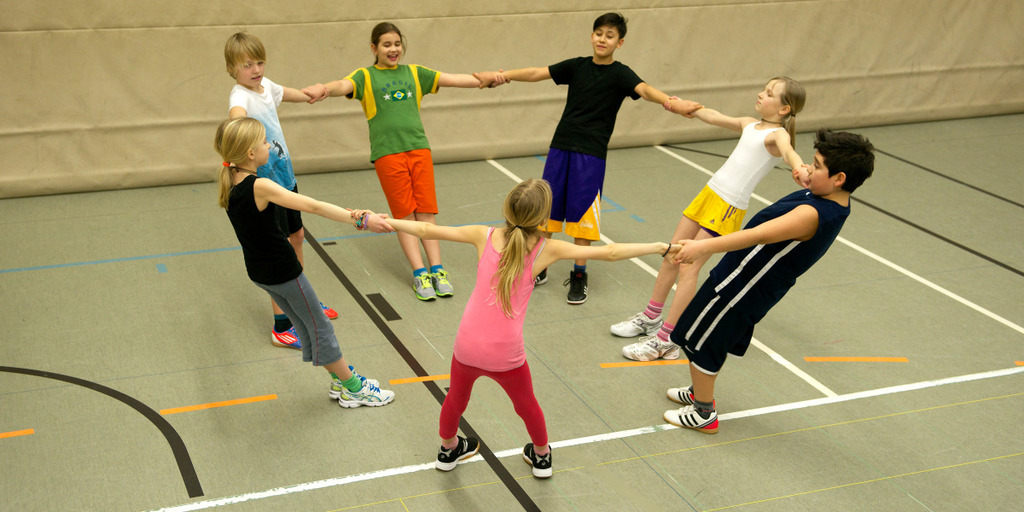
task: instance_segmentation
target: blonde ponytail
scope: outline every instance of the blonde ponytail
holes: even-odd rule
[[[227,209],[230,192],[233,186],[233,168],[248,162],[249,151],[257,148],[266,138],[266,133],[262,123],[252,118],[243,117],[223,121],[219,126],[215,135],[214,148],[220,155],[224,163],[218,173],[218,204],[223,208]]]
[[[796,146],[795,137],[796,131],[795,118],[797,113],[801,112],[804,106],[806,98],[806,92],[803,86],[796,80],[785,76],[773,77],[769,82],[774,81],[778,81],[783,84],[784,90],[779,99],[782,105],[790,107],[790,111],[783,119],[783,125],[790,137],[792,146]]]
[[[551,207],[551,190],[546,181],[538,179],[529,179],[518,184],[507,196],[503,206],[506,228],[504,234],[504,248],[501,254],[496,275],[496,293],[499,304],[507,317],[512,317],[521,312],[513,311],[511,297],[516,283],[524,272],[527,253],[527,242],[530,236],[539,235],[539,226],[547,221]]]

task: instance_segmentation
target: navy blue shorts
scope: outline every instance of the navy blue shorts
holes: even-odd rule
[[[757,322],[751,315],[728,306],[728,299],[720,296],[716,293],[714,284],[706,281],[700,288],[680,317],[670,337],[671,341],[682,347],[692,364],[705,373],[712,375],[717,374],[729,354],[739,357],[744,355],[751,341],[754,326]]]

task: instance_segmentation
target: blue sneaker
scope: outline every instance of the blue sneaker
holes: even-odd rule
[[[293,326],[284,332],[278,332],[272,328],[272,344],[276,346],[292,348],[297,349],[301,349],[301,342]]]

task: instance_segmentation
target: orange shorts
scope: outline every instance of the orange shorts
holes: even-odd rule
[[[402,219],[416,212],[438,214],[431,153],[429,149],[418,149],[384,156],[374,161],[374,166],[393,218]]]

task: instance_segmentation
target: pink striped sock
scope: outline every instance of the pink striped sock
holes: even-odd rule
[[[661,315],[664,304],[651,300],[644,311],[644,313],[649,319],[653,319]]]
[[[669,337],[675,326],[666,322],[664,322],[656,335],[661,342],[669,342]]]

